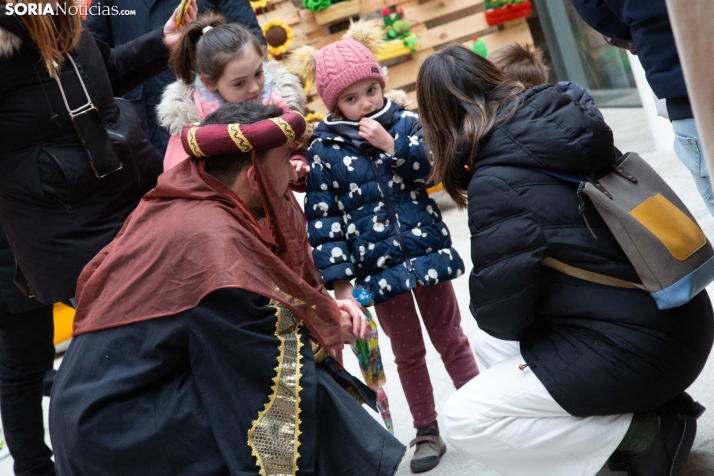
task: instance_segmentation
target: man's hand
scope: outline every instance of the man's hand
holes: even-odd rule
[[[353,343],[358,338],[365,339],[367,332],[367,320],[359,305],[354,300],[347,300],[337,299],[336,302],[340,311],[340,323],[343,341],[347,343]]]
[[[190,4],[185,14],[183,23],[181,26],[177,26],[176,21],[180,6],[175,9],[172,15],[165,25],[163,31],[163,43],[170,51],[178,44],[183,32],[191,22],[195,20],[198,14],[198,8],[195,0],[191,0]]]
[[[385,130],[383,126],[373,119],[365,117],[359,120],[359,136],[367,141],[375,147],[392,155],[394,155],[394,138]]]
[[[304,161],[299,158],[292,159],[291,157],[290,161],[295,170],[297,174],[297,179],[299,183],[307,174],[310,170],[310,166],[304,163]]]

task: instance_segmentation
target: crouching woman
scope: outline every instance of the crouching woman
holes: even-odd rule
[[[712,310],[707,293],[703,291],[682,307],[661,311],[647,292],[597,284],[571,277],[542,265],[546,256],[576,267],[636,283],[636,271],[587,198],[584,215],[598,239],[594,239],[578,209],[577,186],[544,173],[538,169],[579,175],[610,167],[615,160],[612,132],[603,121],[548,84],[524,91],[522,84],[507,79],[488,61],[459,46],[450,46],[426,59],[418,75],[417,92],[418,104],[441,104],[420,111],[426,145],[435,162],[432,174],[460,206],[468,206],[473,268],[470,275],[471,310],[482,332],[471,340],[478,359],[489,369],[455,392],[444,409],[443,434],[452,445],[498,471],[510,475],[595,475],[609,458],[610,466],[637,476],[675,475],[687,459],[696,431],[696,419],[705,409],[684,392],[700,374],[711,350],[714,328]]]

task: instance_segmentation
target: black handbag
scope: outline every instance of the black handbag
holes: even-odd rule
[[[67,57],[74,69],[87,99],[87,103],[75,109],[70,108],[63,88],[61,83],[58,65],[55,63],[56,72],[55,79],[59,87],[62,97],[75,129],[82,143],[96,178],[102,178],[121,169],[122,164],[112,144],[104,122],[98,110],[93,104],[77,67],[72,57],[68,55]]]

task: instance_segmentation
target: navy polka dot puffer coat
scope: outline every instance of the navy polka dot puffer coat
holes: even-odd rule
[[[437,205],[426,192],[430,164],[425,155],[422,136],[417,115],[394,104],[391,121],[385,127],[395,140],[395,152],[393,156],[370,147],[358,147],[356,141],[330,127],[330,116],[316,128],[308,153],[312,171],[308,174],[305,213],[308,220],[308,234],[315,262],[329,290],[335,281],[356,279],[355,287],[361,286],[374,294],[374,302],[378,303],[411,290],[419,284],[427,286],[458,277],[464,272],[464,263],[452,245],[449,232]],[[339,121],[343,126],[350,121]]]

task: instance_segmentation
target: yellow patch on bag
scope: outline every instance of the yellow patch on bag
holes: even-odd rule
[[[679,261],[684,261],[706,245],[707,239],[697,224],[661,194],[658,194],[642,202],[629,213],[659,239],[665,246],[673,257]]]

